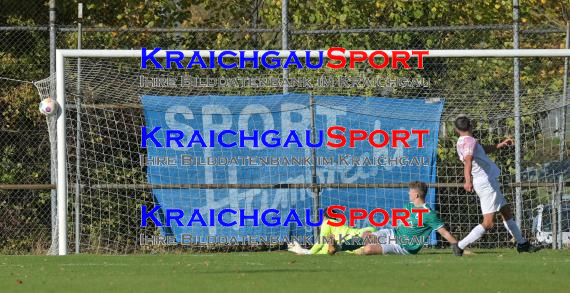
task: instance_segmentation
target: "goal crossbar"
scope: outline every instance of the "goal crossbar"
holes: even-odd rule
[[[500,58],[529,57],[570,57],[570,49],[467,49],[465,50],[382,50],[391,58],[394,52],[406,52],[411,55],[413,51],[429,51],[429,55],[423,55],[424,58],[482,58],[487,57]],[[55,53],[61,57],[88,58],[137,58],[141,57],[141,50],[88,50],[60,49]],[[244,57],[250,58],[255,57],[254,52],[260,56],[269,52],[276,53],[277,56],[272,55],[271,58],[287,58],[290,52],[306,52],[297,56],[300,58],[306,58],[307,54],[312,58],[319,58],[323,51],[318,50],[236,50],[236,51],[244,52]],[[213,57],[217,57],[226,50],[161,50],[152,56],[159,58],[165,58],[168,52],[180,52],[185,55],[192,55],[197,51],[202,58],[212,57],[211,52],[213,52]],[[336,52],[332,55],[339,56],[350,57],[351,50],[346,50],[344,54]],[[360,52],[365,52],[368,56],[378,50],[357,50]],[[239,56],[224,55],[223,58],[238,58]],[[382,58],[382,55],[376,55],[376,58]]]

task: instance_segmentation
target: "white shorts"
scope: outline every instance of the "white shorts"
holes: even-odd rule
[[[385,255],[389,254],[400,255],[406,255],[411,254],[401,246],[396,243],[396,237],[393,229],[382,229],[373,233],[377,238],[380,244],[379,244],[382,248],[382,254]]]
[[[476,181],[474,179],[473,187],[480,199],[481,209],[483,214],[496,213],[504,206],[508,204],[502,193],[500,189],[500,184],[497,178],[485,178],[487,179]]]

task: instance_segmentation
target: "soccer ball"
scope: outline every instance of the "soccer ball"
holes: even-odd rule
[[[41,113],[47,116],[51,116],[52,115],[56,112],[57,108],[57,104],[56,101],[55,101],[49,97],[40,102],[39,109]]]

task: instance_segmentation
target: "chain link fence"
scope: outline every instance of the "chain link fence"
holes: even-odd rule
[[[52,225],[52,204],[50,178],[50,144],[46,120],[36,109],[40,98],[37,90],[30,81],[38,81],[50,75],[49,6],[47,2],[0,0],[0,137],[0,249],[0,253],[45,253],[50,249]],[[311,4],[291,3],[288,12],[288,49],[294,50],[339,47],[359,49],[513,49],[512,7],[506,4],[494,9],[478,8],[464,1],[449,1],[450,5],[435,1],[397,1],[393,8],[373,2],[355,7],[334,6],[321,10]],[[95,1],[85,5],[81,45],[83,49],[138,49],[142,47],[161,47],[165,49],[246,49],[274,50],[282,49],[281,2],[253,1],[224,1],[196,4],[191,1],[149,1],[142,3],[107,4]],[[561,10],[557,18],[549,18],[544,9],[533,6],[521,10],[520,48],[564,48],[566,35],[565,20]],[[78,48],[77,5],[75,1],[59,1],[58,7],[56,48]],[[536,75],[522,80],[522,88],[541,87],[541,81]],[[559,115],[551,114],[548,126],[556,131],[560,128]],[[447,13],[451,16],[436,16],[434,21],[424,21],[434,8],[436,13]],[[473,15],[483,14],[482,19],[466,20],[468,7],[473,9]],[[456,221],[454,214],[446,221]],[[421,3],[428,6],[418,8]]]

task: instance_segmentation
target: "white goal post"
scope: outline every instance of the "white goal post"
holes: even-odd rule
[[[68,176],[67,155],[67,137],[66,118],[65,63],[67,59],[88,58],[141,58],[141,50],[78,50],[58,49],[56,53],[56,97],[59,108],[57,120],[57,182],[56,186],[57,194],[57,207],[58,255],[67,255],[67,240],[68,236],[67,225]],[[519,49],[515,50],[503,49],[496,50],[429,50],[429,55],[424,55],[424,58],[507,58],[540,57],[550,58],[555,57],[570,57],[570,49]],[[214,51],[214,56],[211,56],[211,51],[205,50],[198,50],[201,56],[206,58],[219,56],[223,51],[219,50]],[[289,51],[274,50],[280,54],[275,58],[287,58]],[[520,118],[520,108],[515,100],[515,107],[514,118]],[[154,55],[157,58],[165,58],[168,50],[163,50]],[[319,51],[309,49],[311,57],[319,57]],[[253,51],[245,49],[245,57],[254,57]],[[180,50],[187,56],[194,54],[195,50]],[[339,56],[350,57],[348,50]],[[517,153],[520,157],[520,145],[517,145]],[[305,54],[299,54],[298,58],[305,58]],[[374,50],[365,50],[369,55]],[[297,52],[308,52],[304,50],[293,50]],[[392,58],[390,50],[385,52]],[[413,50],[404,50],[411,54]],[[224,58],[234,58],[229,55]],[[519,138],[521,133],[516,133],[516,134]],[[265,52],[260,50],[259,55]]]

